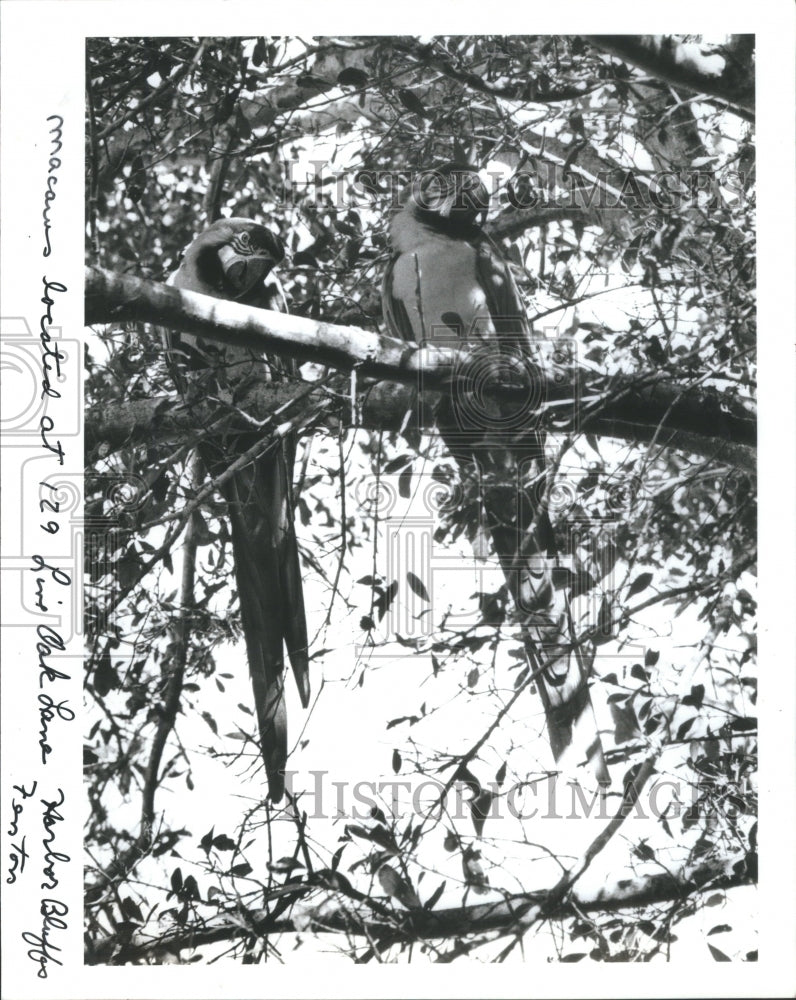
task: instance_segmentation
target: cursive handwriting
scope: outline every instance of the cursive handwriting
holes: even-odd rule
[[[42,917],[42,926],[40,934],[36,935],[28,931],[22,933],[22,940],[31,947],[27,954],[32,961],[38,962],[40,967],[36,975],[40,978],[48,978],[47,964],[52,961],[59,966],[63,964],[61,960],[55,957],[54,952],[61,952],[60,948],[50,941],[50,933],[55,930],[65,930],[68,925],[64,918],[68,912],[68,905],[56,899],[44,898],[41,900],[40,913]]]
[[[44,890],[53,890],[58,886],[59,880],[55,872],[55,863],[66,863],[70,861],[70,856],[55,849],[56,825],[64,820],[64,816],[60,813],[59,808],[65,802],[65,794],[59,787],[57,799],[50,800],[42,799],[42,804],[45,808],[42,817],[42,822],[45,832],[42,842],[45,851],[44,858],[43,874],[46,880],[39,887]]]
[[[57,281],[49,281],[45,275],[42,279],[44,286],[44,294],[40,301],[47,307],[40,320],[40,340],[42,348],[42,397],[60,398],[61,394],[52,384],[50,374],[54,368],[56,378],[61,378],[60,364],[65,358],[56,345],[54,349],[51,345],[53,340],[48,328],[53,325],[53,317],[52,308],[56,301],[51,297],[50,292],[65,293],[68,287]],[[63,455],[59,442],[57,449],[45,443],[46,447],[59,454],[60,464],[63,464]],[[53,430],[52,420],[47,430]],[[44,440],[44,428],[41,434]]]
[[[17,803],[16,798],[12,799],[12,809],[14,817],[8,830],[8,836],[15,836],[18,831],[18,817],[23,812],[24,806],[22,803]],[[24,785],[14,785],[13,789],[21,795],[23,800],[30,798],[36,791],[38,782],[34,780],[32,789],[29,791],[25,789]]]
[[[69,586],[71,583],[71,577],[66,571],[58,567],[55,567],[47,563],[42,556],[36,554],[31,557],[35,565],[30,568],[32,572],[39,572],[48,571],[50,575],[50,579],[61,586]],[[45,613],[49,610],[47,605],[44,602],[44,587],[47,577],[42,576],[36,578],[36,605],[38,609]],[[57,603],[62,604],[60,600]]]
[[[52,148],[49,159],[48,170],[44,200],[45,204],[42,214],[44,225],[44,231],[45,245],[43,251],[43,257],[49,257],[52,251],[50,236],[51,223],[49,219],[51,203],[56,199],[55,187],[58,181],[56,173],[61,166],[61,160],[57,155],[62,147],[61,137],[64,120],[60,115],[51,115],[47,117],[48,122],[57,122],[50,130]]]
[[[39,878],[39,893],[30,901],[31,913],[27,912],[29,893],[14,901],[24,905],[26,915],[19,920],[16,931],[41,980],[65,965],[63,932],[68,930],[69,905],[61,899],[43,893],[65,892],[66,875],[73,858],[63,849],[68,846],[68,834],[74,819],[63,788],[39,788],[43,781],[30,780],[14,786],[11,821],[8,825],[9,844],[6,883],[22,883]],[[64,431],[58,406],[71,357],[62,348],[63,304],[69,302],[66,283],[41,277],[39,316],[41,414],[39,418],[40,445],[59,466],[65,466],[66,453],[59,438]],[[63,725],[77,718],[69,699],[74,700],[73,682],[64,659],[66,640],[57,625],[41,623],[35,629],[35,652],[28,671],[31,686],[35,686],[33,668],[38,667],[37,703],[26,706],[27,713],[38,712],[38,740],[42,766],[57,758]],[[37,612],[61,618],[59,610],[70,603],[73,574],[59,567],[44,546],[44,555],[31,555],[29,567],[34,576],[26,578]],[[54,227],[58,216],[55,206],[64,145],[64,117],[54,113],[46,118],[49,133],[46,143],[48,162],[41,217],[43,228],[43,258],[49,258],[58,246]],[[38,502],[39,526],[49,541],[60,532],[64,515],[58,486],[42,480]],[[49,686],[65,680],[69,685],[56,688]],[[26,725],[26,732],[36,733],[36,725]]]
[[[60,671],[45,662],[46,658],[53,654],[53,650],[60,652],[65,652],[65,641],[56,630],[50,626],[42,624],[37,626],[36,633],[39,640],[35,646],[39,657],[39,680],[40,688],[44,686],[44,678],[49,681],[70,679],[70,675]]]
[[[6,882],[11,885],[17,881],[17,872],[21,875],[24,871],[26,861],[29,857],[26,847],[26,836],[22,836],[19,843],[11,842],[10,847],[9,858],[10,864],[7,870],[8,874]],[[21,795],[23,801],[17,801],[15,796],[11,803],[13,818],[7,831],[8,837],[15,837],[19,831],[19,818],[24,810],[24,800],[28,799],[35,793],[38,783],[34,781],[33,786],[29,791],[22,785],[14,785],[13,789]]]
[[[6,880],[7,884],[12,884],[16,882],[17,878],[17,868],[20,875],[24,872],[25,863],[29,856],[25,844],[26,838],[24,835],[19,844],[11,842],[11,850],[9,853],[9,858],[11,863],[8,869],[8,876]]]
[[[48,756],[52,752],[52,748],[48,741],[49,737],[49,723],[57,718],[63,721],[72,721],[75,717],[74,711],[68,706],[66,699],[56,704],[50,696],[42,693],[38,695],[40,719],[39,745],[42,763],[46,765]]]

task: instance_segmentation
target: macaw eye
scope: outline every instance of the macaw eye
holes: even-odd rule
[[[249,247],[251,242],[249,232],[243,231],[238,235],[238,239],[242,247]]]

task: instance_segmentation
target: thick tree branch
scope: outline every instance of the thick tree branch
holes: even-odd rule
[[[617,398],[607,398],[599,415],[556,420],[556,429],[565,432],[576,431],[641,443],[655,442],[750,470],[756,468],[755,415],[722,413],[723,425],[712,423],[712,415],[722,410],[719,395],[708,390],[695,391],[681,399],[681,405],[669,412],[664,429],[656,434],[658,423],[679,388],[663,382],[645,390],[635,387],[629,378],[626,391],[615,383],[611,387]],[[89,452],[97,450],[103,457],[126,445],[144,442],[180,440],[200,433],[217,413],[216,404],[201,401],[190,407],[181,399],[169,396],[91,408],[87,413],[85,444]],[[412,387],[382,383],[366,387],[360,394],[356,422],[347,401],[320,423],[341,422],[347,427],[359,426],[372,430],[398,431],[405,426],[407,412],[412,414],[411,426],[431,431],[438,394],[429,393],[419,402]],[[293,385],[264,386],[241,402],[241,408],[261,421],[288,401],[299,390]],[[241,423],[241,431],[251,427]]]
[[[725,47],[706,45],[700,42],[685,42],[672,35],[601,35],[586,36],[591,43],[625,61],[631,62],[656,77],[692,91],[716,97],[752,113],[755,109],[754,64],[750,57],[740,63],[730,57],[732,50]]]
[[[347,371],[356,370],[363,377],[414,383],[421,377],[428,388],[439,388],[456,373],[467,367],[462,352],[435,345],[421,347],[350,326],[342,326],[266,310],[255,310],[237,303],[182,290],[134,277],[92,267],[86,269],[85,320],[87,324],[127,321],[155,323],[222,343],[251,348]]]
[[[207,339],[250,346],[261,350],[325,364],[366,377],[408,383],[409,387],[369,386],[363,394],[358,418],[366,428],[398,429],[408,410],[417,411],[416,393],[420,390],[425,404],[417,418],[423,427],[431,426],[435,391],[449,391],[455,378],[467,376],[467,354],[446,347],[418,347],[351,326],[340,326],[248,307],[89,267],[86,282],[86,320],[91,323],[125,320],[147,321],[203,335]],[[551,407],[552,425],[556,430],[587,432],[639,442],[656,442],[749,468],[754,466],[756,419],[751,403],[732,400],[713,388],[683,386],[664,381],[653,373],[609,378],[575,369],[562,380],[560,371],[539,373],[544,382],[539,396]],[[169,396],[90,411],[87,430],[86,447],[109,450],[145,436],[163,435],[166,439],[207,425],[212,413],[209,402],[190,405]],[[239,405],[251,415],[261,420],[297,391],[295,386],[265,386]],[[599,397],[598,406],[572,402]],[[495,392],[511,391],[497,384]],[[343,407],[341,419],[351,421]]]
[[[723,861],[711,861],[694,868],[622,880],[614,884],[609,882],[596,890],[574,892],[570,900],[558,903],[548,911],[544,905],[550,890],[522,893],[492,902],[435,911],[394,909],[390,920],[376,918],[370,908],[354,909],[349,905],[338,908],[323,906],[303,911],[292,919],[271,918],[266,911],[249,913],[245,919],[240,915],[221,916],[189,931],[181,929],[151,941],[134,942],[121,948],[115,938],[100,942],[89,960],[93,963],[151,961],[182,950],[234,939],[250,932],[260,934],[294,933],[298,929],[319,933],[343,931],[378,939],[387,934],[396,941],[413,941],[518,929],[523,916],[536,907],[544,910],[544,919],[565,919],[577,912],[607,912],[665,902],[673,902],[706,890],[724,890],[754,883],[741,857]],[[296,895],[300,896],[311,887],[296,887]]]

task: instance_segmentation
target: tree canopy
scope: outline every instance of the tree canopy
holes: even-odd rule
[[[604,961],[667,959],[689,943],[716,960],[757,957],[744,888],[756,879],[754,51],[747,35],[713,41],[687,36],[352,37],[348,38],[94,38],[87,42],[87,622],[92,640],[85,678],[91,726],[87,736],[87,962],[203,960],[228,953],[247,964],[332,947],[356,961],[532,957]],[[389,256],[387,226],[398,196],[415,171],[453,158],[477,165],[493,189],[487,229],[509,262],[540,345],[534,417],[547,429],[548,509],[568,563],[573,628],[594,657],[592,691],[614,784],[606,796],[555,771],[503,578],[477,536],[477,501],[458,483],[452,461],[432,429],[435,402],[461,374],[457,351],[407,355],[381,321],[380,284]],[[302,432],[296,486],[316,696],[308,715],[292,704],[292,793],[278,810],[266,802],[223,505],[194,462],[195,443],[221,423],[270,436],[287,425]],[[291,315],[218,307],[162,286],[195,234],[221,215],[251,216],[282,237],[289,252],[280,272]],[[242,399],[186,399],[175,392],[158,327],[198,331],[299,358],[303,378]]]

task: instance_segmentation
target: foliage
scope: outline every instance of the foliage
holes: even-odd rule
[[[263,802],[232,568],[223,506],[211,497],[189,516],[192,441],[160,439],[88,455],[87,622],[93,640],[86,681],[92,721],[86,745],[89,800],[88,959],[151,961],[194,940],[223,941],[243,962],[258,962],[290,945],[265,930],[311,929],[320,912],[352,958],[411,956],[423,915],[547,887],[559,877],[566,850],[524,821],[498,826],[491,808],[550,779],[527,668],[517,651],[505,589],[486,573],[474,594],[386,562],[384,528],[422,494],[434,516],[434,544],[468,562],[478,512],[450,487],[453,465],[437,440],[408,426],[403,435],[320,430],[305,442],[299,498],[300,534],[315,609],[315,659],[332,680],[321,691],[316,714],[332,699],[332,731],[310,730],[370,756],[371,720],[345,723],[344,699],[367,687],[390,701],[380,732],[396,742],[377,770],[462,791],[464,809],[415,808],[375,795],[356,823],[317,823],[305,802],[278,812]],[[495,181],[490,231],[503,245],[537,330],[568,345],[579,364],[600,372],[716,389],[729,406],[754,397],[754,164],[751,126],[724,104],[655,80],[578,37],[403,38],[93,39],[88,44],[87,256],[91,263],[164,281],[197,231],[220,214],[251,215],[282,236],[292,257],[281,274],[292,313],[380,330],[379,282],[386,262],[388,209],[414,169],[466,156]],[[608,759],[625,788],[657,740],[659,773],[674,778],[677,790],[641,834],[632,829],[605,882],[709,864],[740,882],[754,878],[755,654],[755,483],[749,473],[656,440],[642,445],[554,432],[550,432],[551,514],[574,575],[573,616],[599,641],[596,687],[613,740]],[[660,902],[640,885],[637,912],[601,910],[587,894],[557,899],[546,949],[564,960],[644,960],[670,953],[678,922],[696,922],[713,897],[686,892]],[[96,328],[86,360],[88,402],[103,409],[174,392],[159,341],[151,330]],[[497,928],[472,913],[420,946],[439,962],[473,954],[505,958],[522,939],[522,923],[509,917]],[[191,790],[206,798],[221,766],[240,793],[238,816],[175,807]],[[196,582],[188,608],[178,585],[188,520],[197,552]],[[235,914],[238,931],[212,934],[214,920]],[[600,409],[600,398],[575,401],[580,408]]]

